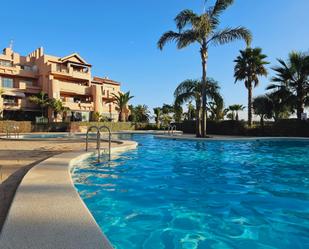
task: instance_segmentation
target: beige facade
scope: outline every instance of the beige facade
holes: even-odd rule
[[[47,94],[49,98],[61,100],[64,105],[70,109],[68,118],[72,120],[89,120],[92,114],[97,112],[106,117],[114,120],[118,120],[118,112],[114,103],[110,103],[112,93],[117,94],[120,90],[120,84],[112,80],[106,78],[92,77],[91,72],[91,65],[86,62],[83,58],[76,53],[63,57],[58,57],[45,54],[43,48],[39,48],[26,56],[22,56],[15,52],[10,48],[5,48],[0,56],[0,87],[4,91],[0,100],[0,110],[3,110],[3,114],[9,118],[10,116],[23,115],[29,118],[36,116],[40,116],[40,108],[28,100],[29,96],[35,95],[41,91]],[[48,115],[50,121],[55,120],[53,113],[50,109]]]

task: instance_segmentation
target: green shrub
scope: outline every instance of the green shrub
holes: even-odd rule
[[[8,128],[10,132],[13,132],[13,126],[19,127],[17,129],[18,132],[22,133],[26,133],[31,132],[32,128],[31,126],[31,122],[29,121],[0,121],[0,133],[6,133],[6,132]]]

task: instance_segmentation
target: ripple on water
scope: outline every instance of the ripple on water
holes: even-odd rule
[[[74,168],[73,177],[77,189],[99,225],[117,249],[203,249],[210,248],[219,249],[230,248],[243,249],[247,248],[280,249],[309,248],[309,142],[303,141],[224,141],[204,142],[161,140],[148,135],[126,136],[126,139],[133,139],[142,144],[138,149],[119,155],[110,163],[104,162],[98,164],[93,157],[81,162]]]

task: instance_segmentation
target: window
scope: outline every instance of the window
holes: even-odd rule
[[[9,78],[2,77],[2,87],[7,88],[13,88],[13,79]]]
[[[15,104],[15,98],[11,96],[4,96],[3,101],[4,104],[9,105]]]
[[[26,86],[33,86],[34,84],[32,80],[22,80],[21,82],[26,84]]]
[[[14,64],[10,61],[6,60],[0,60],[0,64],[1,66],[12,67],[13,65]]]
[[[22,70],[29,71],[33,71],[33,70],[32,66],[24,65],[22,65],[20,66]]]

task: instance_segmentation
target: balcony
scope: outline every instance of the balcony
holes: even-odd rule
[[[0,65],[0,73],[3,74],[10,75],[12,76],[17,75],[22,77],[26,77],[37,78],[37,72],[33,71],[22,70],[20,67],[21,66],[8,66]]]
[[[78,103],[65,101],[64,103],[63,101],[63,105],[73,111],[93,111],[94,109],[94,103],[92,102],[84,102]]]
[[[91,88],[87,86],[80,85],[76,83],[59,82],[59,84],[60,92],[73,93],[77,95],[91,95]]]
[[[24,82],[19,82],[19,89],[24,90],[24,92],[31,93],[35,94],[40,92],[41,91],[41,87],[37,86],[28,85]]]
[[[74,68],[61,65],[51,64],[50,66],[50,70],[52,74],[58,76],[66,78],[70,78],[74,79],[90,81],[91,80],[91,76],[90,71],[86,72],[78,71],[72,69]]]

